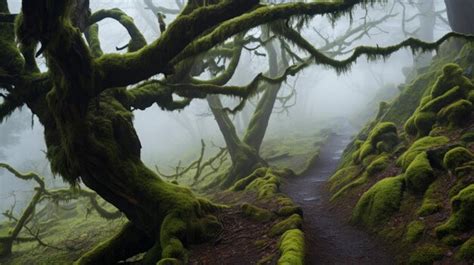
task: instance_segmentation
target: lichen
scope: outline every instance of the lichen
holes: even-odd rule
[[[371,227],[373,227],[387,220],[394,213],[399,210],[404,188],[404,180],[402,176],[386,178],[378,182],[362,195],[353,211],[352,217],[352,221]]]
[[[281,256],[277,263],[280,265],[303,265],[304,263],[305,248],[304,239],[304,235],[302,231],[298,229],[292,229],[285,232],[282,236],[280,240],[279,247],[280,253],[281,251]]]

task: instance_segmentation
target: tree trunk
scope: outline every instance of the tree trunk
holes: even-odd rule
[[[450,25],[453,31],[466,34],[474,34],[474,1],[470,0],[445,0],[445,5],[446,3],[448,17]]]

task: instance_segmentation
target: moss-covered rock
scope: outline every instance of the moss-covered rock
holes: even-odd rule
[[[389,152],[398,144],[399,140],[397,129],[394,123],[390,122],[383,122],[376,124],[370,132],[367,139],[353,155],[353,162],[358,163],[362,162],[371,155],[380,153],[385,152]]]
[[[285,232],[282,236],[280,240],[279,247],[280,253],[281,251],[281,256],[277,263],[280,265],[304,265],[304,253],[305,248],[304,241],[304,235],[302,231],[298,229],[292,229]]]
[[[463,147],[456,147],[447,152],[444,157],[444,163],[447,169],[453,171],[457,168],[468,162],[472,161],[474,158],[473,154],[470,151]]]
[[[390,162],[390,157],[387,155],[381,155],[370,163],[366,170],[367,174],[369,177],[381,172],[386,169]]]
[[[405,169],[409,166],[414,159],[421,153],[433,148],[435,148],[449,143],[449,138],[442,136],[435,137],[427,136],[419,139],[411,145],[407,151],[399,158],[398,163],[400,165]]]
[[[283,206],[277,211],[277,215],[286,217],[295,214],[299,214],[297,215],[303,216],[303,211],[301,207],[297,206]]]
[[[434,245],[425,245],[418,247],[416,250],[411,253],[408,264],[411,265],[430,265],[434,263],[432,262],[439,260],[443,258],[445,250],[442,248],[438,247]]]
[[[417,242],[423,234],[425,227],[424,223],[421,221],[416,220],[414,221],[413,221],[408,225],[406,234],[405,235],[405,240],[412,243]]]
[[[429,135],[433,126],[436,122],[437,117],[435,113],[433,112],[419,112],[414,117],[414,124],[416,128],[416,133],[417,137],[421,137]]]
[[[394,213],[399,210],[404,188],[404,180],[402,176],[392,177],[381,180],[364,193],[359,200],[353,212],[352,220],[357,223],[363,224],[367,226],[375,226],[387,220]]]
[[[417,215],[423,217],[428,216],[437,212],[442,208],[442,201],[441,194],[439,194],[441,187],[439,186],[443,185],[439,179],[432,183],[426,191],[424,195],[421,207],[417,210]]]
[[[451,104],[443,108],[438,114],[438,121],[442,124],[447,124],[451,127],[460,126],[464,125],[465,121],[469,119],[471,115],[472,109],[472,103],[466,100],[462,99]]]
[[[254,220],[262,222],[266,222],[270,220],[274,217],[274,215],[271,211],[246,203],[245,203],[241,205],[241,209],[244,216],[248,217]]]
[[[474,142],[474,132],[466,132],[468,133],[463,134],[461,138],[461,142],[462,141],[466,143],[470,143]]]
[[[452,88],[459,85],[462,90],[466,91],[466,93],[473,89],[471,81],[463,75],[463,69],[459,65],[455,64],[446,64],[443,69],[443,73],[438,79],[431,91],[432,98],[438,97],[442,95]]]
[[[474,237],[472,237],[465,242],[464,243],[456,254],[456,259],[459,261],[463,261],[474,262]]]
[[[440,238],[452,233],[465,231],[474,227],[474,184],[471,184],[456,195],[451,201],[452,209],[452,213],[449,219],[443,224],[439,226],[435,229],[437,236]]]
[[[464,98],[465,94],[462,89],[458,86],[455,86],[445,93],[431,100],[419,110],[422,112],[430,112],[437,113],[443,108],[457,101]]]
[[[434,180],[434,173],[427,156],[427,152],[422,152],[416,157],[408,167],[405,173],[405,178],[408,189],[416,192],[421,193],[425,191],[428,187]]]
[[[270,236],[275,236],[280,235],[289,230],[293,229],[297,229],[301,228],[302,224],[302,220],[301,216],[297,214],[292,215],[286,219],[276,224],[271,228],[270,232]]]
[[[343,185],[348,183],[350,181],[357,177],[360,172],[361,171],[360,166],[354,165],[356,166],[349,166],[339,169],[335,174],[331,176],[329,180],[330,186],[330,190],[333,191],[339,188]]]

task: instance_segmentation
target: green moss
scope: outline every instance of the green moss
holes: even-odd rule
[[[429,160],[426,152],[422,152],[416,157],[408,167],[405,173],[405,177],[407,188],[415,192],[421,193],[425,191],[428,187],[434,180],[434,173]]]
[[[256,170],[253,173],[246,177],[235,182],[233,186],[229,189],[232,191],[240,191],[245,190],[246,187],[253,181],[258,178],[263,177],[264,177],[266,173],[268,170],[268,168],[260,168]]]
[[[417,130],[417,137],[420,137],[427,136],[430,132],[432,128],[436,121],[436,114],[433,112],[419,112],[414,117],[414,123]]]
[[[435,229],[437,235],[440,239],[447,235],[457,232],[462,232],[472,228],[474,224],[474,215],[471,213],[474,213],[474,184],[472,184],[464,189],[457,195],[451,200],[452,209],[452,213],[449,219],[443,224],[439,226]]]
[[[466,143],[470,143],[474,142],[474,132],[466,132],[468,133],[463,134],[461,138],[461,142],[462,141]]]
[[[180,265],[183,263],[181,262],[177,259],[171,258],[166,258],[161,260],[156,264],[159,265]]]
[[[456,168],[457,168],[468,162],[472,161],[474,158],[473,154],[470,151],[463,147],[456,147],[447,152],[444,157],[444,164],[447,169],[452,171],[454,172]]]
[[[438,119],[441,124],[449,124],[450,127],[460,126],[465,125],[465,121],[469,119],[471,114],[472,108],[472,103],[466,100],[462,99],[453,103],[448,106],[444,107],[438,114]]]
[[[463,98],[465,95],[463,91],[459,86],[455,86],[445,93],[433,99],[420,109],[421,112],[432,112],[436,113],[446,106]]]
[[[254,220],[262,222],[266,222],[270,220],[274,217],[274,215],[271,211],[246,203],[241,205],[241,209],[244,216],[248,217]]]
[[[396,127],[394,123],[390,122],[381,122],[374,126],[370,132],[366,141],[362,144],[357,152],[353,156],[355,162],[361,162],[372,154],[376,153],[376,150],[378,153],[385,152],[389,152],[398,144],[399,140]]]
[[[417,215],[423,217],[430,215],[439,211],[442,207],[442,194],[439,194],[441,187],[439,186],[443,185],[440,179],[438,179],[433,183],[429,186],[424,195],[421,207],[417,210]]]
[[[344,186],[341,188],[334,194],[333,195],[330,200],[331,201],[335,200],[343,195],[350,190],[359,186],[366,183],[368,181],[368,177],[367,173],[363,173],[360,177]]]
[[[409,149],[399,158],[398,162],[399,166],[400,164],[405,170],[411,163],[420,153],[439,146],[447,144],[450,140],[446,137],[442,136],[435,137],[427,136],[419,139],[411,145]]]
[[[447,235],[449,236],[445,236],[442,240],[443,243],[449,246],[457,246],[463,243],[464,242],[461,237],[453,235]]]
[[[381,172],[386,169],[390,162],[390,157],[387,155],[382,155],[376,159],[367,167],[366,171],[369,177],[372,176],[376,175],[376,174]]]
[[[339,170],[333,175],[331,176],[329,180],[330,186],[330,190],[333,191],[352,180],[359,174],[361,170],[360,170],[359,166],[349,166],[343,168]]]
[[[434,245],[424,245],[419,247],[415,250],[415,251],[411,253],[408,264],[411,265],[431,265],[435,261],[442,259],[444,255],[445,250],[441,248]]]
[[[399,210],[400,204],[402,199],[404,186],[404,180],[402,176],[392,177],[381,180],[364,193],[359,200],[352,214],[352,221],[372,227],[377,225],[387,220],[395,212]]]
[[[421,221],[419,221],[415,220],[417,221],[413,221],[408,225],[407,230],[405,237],[405,240],[412,243],[417,242],[423,234],[425,227],[424,223]]]
[[[280,240],[279,247],[280,253],[281,251],[281,256],[277,263],[280,265],[303,265],[304,263],[305,248],[304,241],[304,235],[302,231],[298,229],[292,229],[285,232],[282,236]]]
[[[279,209],[277,213],[279,216],[283,216],[285,217],[290,216],[294,214],[299,214],[297,215],[303,216],[303,211],[301,207],[297,206],[284,206]]]
[[[473,262],[474,260],[474,237],[472,237],[469,239],[464,243],[456,254],[456,259],[459,261],[466,261]]]
[[[302,220],[301,216],[297,214],[293,214],[293,215],[282,221],[276,224],[271,228],[270,232],[270,236],[275,236],[280,235],[289,230],[293,229],[297,229],[301,228],[302,224]]]
[[[436,83],[433,87],[431,93],[432,98],[436,98],[442,95],[452,88],[456,86],[460,86],[460,88],[466,91],[472,90],[472,85],[469,79],[463,76],[463,69],[459,65],[455,64],[446,64],[443,69],[443,73],[438,79]]]

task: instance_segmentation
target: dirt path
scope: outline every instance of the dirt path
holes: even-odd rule
[[[372,264],[376,265],[393,264],[392,257],[386,249],[369,234],[352,226],[347,223],[347,218],[336,209],[330,205],[328,200],[329,195],[325,187],[326,182],[336,168],[344,148],[349,142],[350,136],[335,135],[330,137],[327,143],[322,147],[320,157],[316,163],[313,170],[306,175],[286,181],[282,188],[284,192],[292,197],[303,209],[305,222],[303,227],[305,234],[307,251],[306,264],[319,264],[323,265],[338,264]]]

